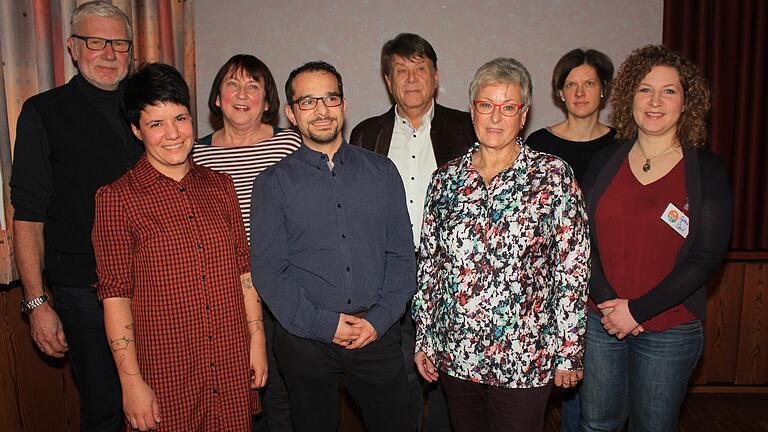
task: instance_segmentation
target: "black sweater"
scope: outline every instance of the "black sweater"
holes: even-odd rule
[[[548,128],[542,128],[530,134],[526,140],[526,144],[533,149],[556,156],[560,158],[570,165],[578,182],[582,182],[587,169],[592,159],[596,153],[609,146],[615,144],[615,128],[610,128],[608,133],[591,141],[580,142],[567,140],[560,137],[551,132]]]
[[[722,162],[708,150],[696,150],[683,146],[686,190],[688,195],[690,226],[688,235],[677,254],[674,268],[659,284],[642,297],[629,301],[629,309],[636,322],[641,323],[672,307],[682,303],[699,319],[704,319],[706,314],[706,289],[704,284],[713,273],[719,269],[730,239],[732,216],[732,196],[728,176]],[[614,177],[634,143],[630,141],[606,149],[595,155],[582,183],[586,199],[590,223],[592,251],[592,273],[589,286],[590,297],[597,304],[607,300],[617,298],[617,294],[604,276],[597,244],[597,228],[594,222],[598,201]]]
[[[14,219],[44,223],[45,253],[45,277],[51,283],[75,286],[86,286],[96,282],[95,263],[91,239],[95,205],[94,200],[96,190],[118,178],[134,164],[143,150],[131,133],[128,125],[120,113],[120,91],[106,91],[98,89],[78,75],[66,84],[28,99],[25,103],[18,119],[14,158],[11,182],[11,201],[15,209]]]

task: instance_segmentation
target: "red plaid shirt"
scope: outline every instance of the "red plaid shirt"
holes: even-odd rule
[[[112,184],[100,189],[96,197],[96,216],[93,234],[99,280],[98,294],[100,298],[121,297],[131,298],[138,361],[143,378],[154,391],[161,407],[162,430],[249,431],[251,410],[257,394],[249,388],[249,347],[243,298],[239,275],[249,271],[247,242],[233,184],[229,176],[191,163],[191,169],[180,183],[160,174],[143,155],[135,167]]]

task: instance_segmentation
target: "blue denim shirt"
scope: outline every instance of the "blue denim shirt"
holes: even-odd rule
[[[326,156],[303,145],[295,152],[259,175],[254,182],[251,212],[251,259],[253,280],[260,294],[285,329],[296,336],[328,342],[333,341],[340,313],[352,314],[367,310],[365,318],[381,336],[403,315],[406,303],[416,291],[416,268],[411,228],[406,206],[402,181],[394,164],[385,157],[343,142],[333,159],[334,169],[329,169]]]

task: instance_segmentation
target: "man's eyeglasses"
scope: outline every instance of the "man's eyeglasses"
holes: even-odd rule
[[[297,104],[300,110],[312,110],[316,108],[319,100],[322,100],[325,106],[329,108],[334,107],[341,105],[343,98],[341,95],[335,94],[319,97],[302,97],[292,102],[295,104]]]
[[[525,105],[509,102],[498,104],[483,100],[474,100],[473,104],[475,111],[481,114],[489,114],[493,111],[495,107],[499,107],[502,115],[509,117],[515,117]]]
[[[107,39],[96,37],[82,36],[73,34],[72,37],[85,41],[85,44],[88,49],[98,51],[104,50],[107,44],[110,44],[115,52],[127,52],[130,50],[132,43],[130,40],[118,39]]]

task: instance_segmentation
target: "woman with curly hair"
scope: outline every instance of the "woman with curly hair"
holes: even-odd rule
[[[627,420],[631,431],[675,431],[688,380],[703,350],[706,290],[704,284],[712,273],[718,269],[728,244],[731,222],[731,193],[726,170],[718,158],[703,148],[706,134],[705,119],[709,109],[709,93],[704,79],[690,61],[661,46],[647,46],[634,51],[622,65],[614,82],[612,120],[622,144],[607,149],[595,156],[583,182],[587,203],[593,251],[584,381],[581,389],[582,431],[615,431],[623,429]]]

